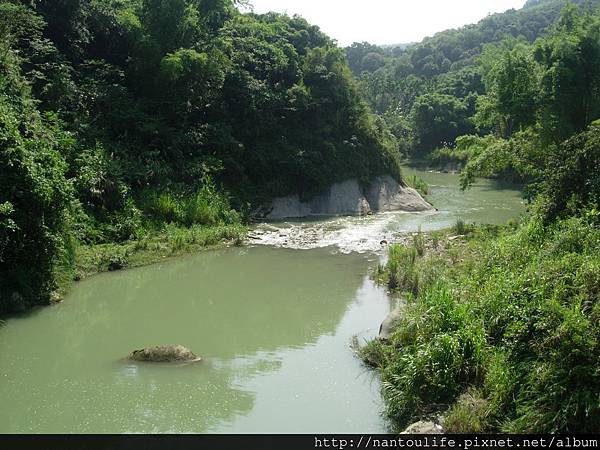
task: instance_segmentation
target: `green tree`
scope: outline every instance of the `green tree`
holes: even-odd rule
[[[522,130],[535,123],[539,99],[539,70],[532,57],[529,47],[520,45],[497,56],[497,60],[484,76],[487,93],[485,97],[479,99],[479,110],[475,120],[480,128],[491,128],[497,130],[501,136],[509,137],[516,131]]]
[[[584,130],[589,123],[600,116],[600,30],[597,19],[587,15],[581,17],[572,5],[566,8],[556,29],[552,35],[538,42],[534,50],[535,57],[542,67],[542,111],[545,137],[559,143],[574,133]]]
[[[467,115],[467,108],[460,100],[452,96],[438,93],[422,95],[416,99],[411,112],[419,151],[423,153],[427,153],[438,147],[442,146],[453,145],[454,140],[460,135],[468,133],[471,127]]]
[[[28,85],[21,76],[17,57],[6,45],[6,40],[0,44],[0,148],[0,313],[23,310],[36,304],[49,302],[52,293],[57,287],[57,275],[61,268],[68,269],[71,263],[69,217],[73,198],[71,185],[65,177],[67,166],[59,151],[66,138],[58,128],[45,125],[30,97]]]

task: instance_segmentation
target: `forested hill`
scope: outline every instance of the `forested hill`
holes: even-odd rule
[[[361,99],[342,50],[327,36],[301,18],[273,14],[261,15],[239,13],[235,0],[1,0],[0,13],[0,311],[18,309],[48,299],[56,284],[56,270],[73,260],[73,242],[96,243],[124,241],[141,234],[151,226],[174,222],[185,226],[226,224],[238,221],[239,214],[231,210],[228,199],[242,213],[268,197],[297,193],[308,197],[332,183],[349,178],[367,179],[387,173],[399,178],[398,153],[393,139]]]
[[[362,92],[374,111],[384,118],[389,127],[398,139],[403,153],[418,159],[438,159],[455,147],[457,138],[463,135],[484,135],[498,131],[498,124],[493,124],[487,119],[484,104],[490,100],[490,95],[495,88],[493,78],[498,61],[506,56],[506,50],[527,53],[532,65],[523,68],[530,76],[524,89],[536,90],[546,100],[515,91],[505,93],[522,97],[516,100],[532,111],[551,101],[553,94],[542,86],[543,82],[551,83],[550,78],[566,77],[560,83],[579,84],[588,82],[575,79],[577,73],[586,73],[585,64],[595,65],[597,9],[600,5],[600,0],[542,0],[528,2],[524,8],[491,15],[476,24],[442,32],[405,48],[382,48],[366,43],[356,43],[345,49],[349,64],[360,81]],[[562,58],[565,72],[558,75],[552,65]],[[508,66],[517,64],[514,55],[509,57]],[[546,45],[554,55],[545,55],[542,50]],[[593,94],[595,81],[591,81],[589,92]],[[519,69],[514,69],[512,76],[517,77]],[[568,71],[575,71],[569,81]],[[557,41],[562,39],[565,44],[561,47]],[[574,126],[581,132],[581,125]]]
[[[252,200],[252,193],[280,195],[299,190],[310,193],[335,180],[351,176],[369,176],[393,169],[393,153],[358,98],[342,53],[325,34],[302,19],[275,15],[240,14],[231,0],[35,0],[2,2],[3,41],[9,45],[23,77],[30,83],[41,113],[53,112],[77,138],[76,154],[92,155],[119,168],[111,171],[111,183],[131,187],[197,183],[205,172],[211,172],[228,187]]]
[[[598,247],[600,240],[600,13],[599,2],[529,1],[524,9],[491,16],[475,25],[444,32],[394,54],[360,43],[348,49],[348,57],[355,67],[360,49],[368,52],[361,60],[360,82],[365,95],[393,130],[408,155],[431,166],[453,166],[460,170],[461,185],[466,189],[478,176],[515,178],[522,182],[529,206],[519,225],[500,231],[482,227],[481,243],[461,246],[459,263],[449,252],[437,260],[423,241],[389,247],[387,266],[375,272],[391,288],[411,296],[386,344],[378,339],[362,350],[368,362],[380,368],[388,415],[399,431],[416,420],[444,413],[443,428],[448,433],[534,433],[598,432],[600,428],[600,301],[600,261]],[[451,234],[474,236],[478,232],[459,221]]]
[[[465,67],[476,64],[475,58],[481,53],[485,44],[498,43],[510,37],[531,42],[547,32],[549,27],[555,23],[565,5],[571,3],[587,8],[593,8],[600,5],[600,0],[529,0],[521,10],[512,9],[502,13],[491,14],[476,24],[471,24],[460,28],[443,31],[425,39],[419,43],[397,46],[378,46],[365,42],[353,44],[346,49],[350,68],[358,78],[365,72],[372,73],[386,65],[393,66],[396,75],[401,76],[413,75],[429,79],[449,72],[458,71]]]

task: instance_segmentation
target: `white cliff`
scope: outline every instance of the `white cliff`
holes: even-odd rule
[[[366,190],[363,190],[356,179],[334,184],[325,192],[306,202],[301,201],[298,195],[294,195],[275,199],[267,209],[266,218],[272,220],[318,216],[364,215],[378,212],[397,211],[417,212],[433,210],[432,206],[424,200],[416,190],[401,185],[390,176],[381,176],[373,180]]]

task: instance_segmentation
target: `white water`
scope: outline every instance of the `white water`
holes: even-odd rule
[[[488,180],[481,180],[465,193],[458,188],[458,175],[419,171],[407,169],[405,173],[416,174],[429,184],[430,192],[427,198],[438,210],[424,213],[391,212],[362,217],[335,217],[331,218],[295,220],[284,222],[260,223],[250,234],[250,239],[253,244],[303,250],[317,248],[333,247],[338,253],[356,253],[379,252],[382,248],[381,241],[393,242],[404,234],[421,230],[426,231],[451,227],[459,218],[469,223],[503,224],[516,217],[524,211],[524,203],[519,192],[515,187]]]

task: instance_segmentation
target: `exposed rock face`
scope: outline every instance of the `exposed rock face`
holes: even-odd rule
[[[202,359],[199,357],[190,350],[180,345],[164,345],[134,351],[126,358],[133,361],[146,362],[186,362],[199,361]]]
[[[424,200],[418,192],[413,188],[402,186],[390,176],[385,176],[381,177],[377,177],[371,184],[366,193],[366,198],[373,211],[377,212],[396,211],[419,212],[433,210],[432,206]]]
[[[402,316],[402,306],[392,311],[384,320],[380,326],[378,338],[385,341],[389,340],[397,322]]]
[[[314,216],[359,215],[365,215],[376,212],[401,210],[410,212],[427,211],[434,209],[414,189],[402,186],[390,176],[383,176],[375,178],[365,192],[356,179],[350,180],[332,185],[328,191],[307,202],[302,202],[298,195],[294,195],[275,199],[272,203],[265,217],[272,220],[291,218],[300,218]]]
[[[292,195],[294,196],[283,197],[273,200],[271,212],[267,216],[267,218],[275,219],[282,218],[297,218],[306,217],[311,214],[311,209],[309,204],[300,201],[299,195]]]
[[[350,180],[332,185],[329,191],[313,199],[310,203],[311,215],[365,215],[372,212],[370,205],[364,196],[359,184],[356,180]]]

